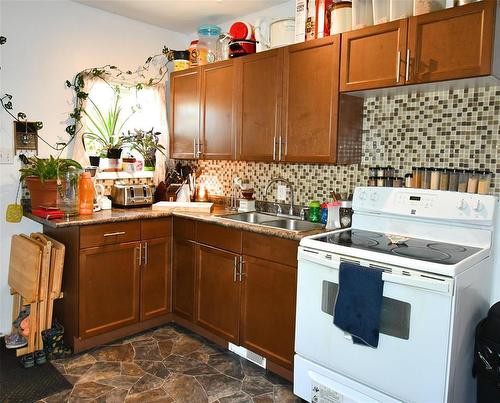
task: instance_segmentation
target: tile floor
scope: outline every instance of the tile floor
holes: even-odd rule
[[[73,389],[48,397],[41,401],[46,403],[65,402],[174,402],[196,403],[200,402],[239,403],[298,402],[303,401],[293,395],[290,383],[283,379],[183,328],[174,324],[170,324],[160,328],[94,349],[88,352],[52,362],[73,385]]]

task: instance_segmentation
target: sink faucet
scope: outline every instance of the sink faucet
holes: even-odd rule
[[[269,183],[267,184],[265,189],[264,196],[266,198],[270,187],[273,183],[282,182],[284,182],[290,189],[290,197],[291,197],[289,213],[288,215],[293,216],[294,198],[294,192],[292,183],[286,179],[281,177],[278,177],[271,179]],[[278,209],[278,214],[276,215],[281,215],[281,209]]]

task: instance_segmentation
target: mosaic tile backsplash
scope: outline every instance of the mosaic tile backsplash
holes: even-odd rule
[[[257,200],[274,201],[276,192],[273,187],[265,197],[264,190],[271,177],[282,176],[293,183],[295,192],[295,203],[305,205],[311,200],[330,200],[330,192],[351,193],[354,187],[367,184],[369,166],[394,166],[399,177],[410,171],[412,166],[442,167],[473,169],[488,169],[494,173],[489,194],[500,195],[500,86],[493,87],[419,93],[415,92],[409,94],[366,98],[364,104],[363,139],[363,154],[361,164],[344,166],[308,164],[283,164],[230,161],[196,161],[197,165],[203,169],[200,182],[205,184],[209,194],[229,196],[231,192],[231,181],[234,176],[248,178],[255,188]]]

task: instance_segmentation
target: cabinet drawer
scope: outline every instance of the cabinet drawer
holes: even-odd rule
[[[173,222],[174,230],[174,236],[176,239],[195,240],[196,230],[196,221],[187,219],[179,218],[176,217]]]
[[[172,220],[169,216],[168,218],[150,219],[141,221],[141,238],[144,240],[158,238],[164,238],[170,236],[172,232]]]
[[[134,241],[138,241],[141,237],[141,226],[139,221],[131,221],[129,222],[124,222],[84,226],[80,228],[80,248],[86,248]]]
[[[277,237],[269,236],[248,232],[243,232],[242,245],[244,255],[248,255],[291,266],[297,267],[297,259],[298,241],[290,240]]]
[[[236,253],[241,253],[241,231],[236,229],[226,227],[217,225],[199,222],[197,225],[197,236],[196,240],[200,243],[205,244]]]

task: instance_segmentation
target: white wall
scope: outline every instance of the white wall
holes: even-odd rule
[[[164,45],[176,49],[187,47],[187,36],[98,10],[66,0],[50,1],[32,1],[0,0],[0,35],[7,37],[7,43],[0,46],[0,93],[12,93],[16,112],[24,111],[30,119],[44,121],[44,129],[39,133],[52,144],[59,140],[68,141],[65,130],[68,113],[72,108],[71,92],[63,83],[82,69],[112,63],[128,70],[143,64],[147,57],[160,52]],[[40,226],[25,218],[20,224],[5,223],[5,205],[14,201],[18,178],[19,163],[16,159],[14,165],[0,165],[0,332],[9,332],[11,319],[11,298],[7,284],[10,238],[13,233],[40,231]],[[0,111],[0,147],[13,147],[12,120],[4,111]],[[40,156],[48,156],[51,152],[49,148],[40,143]]]

